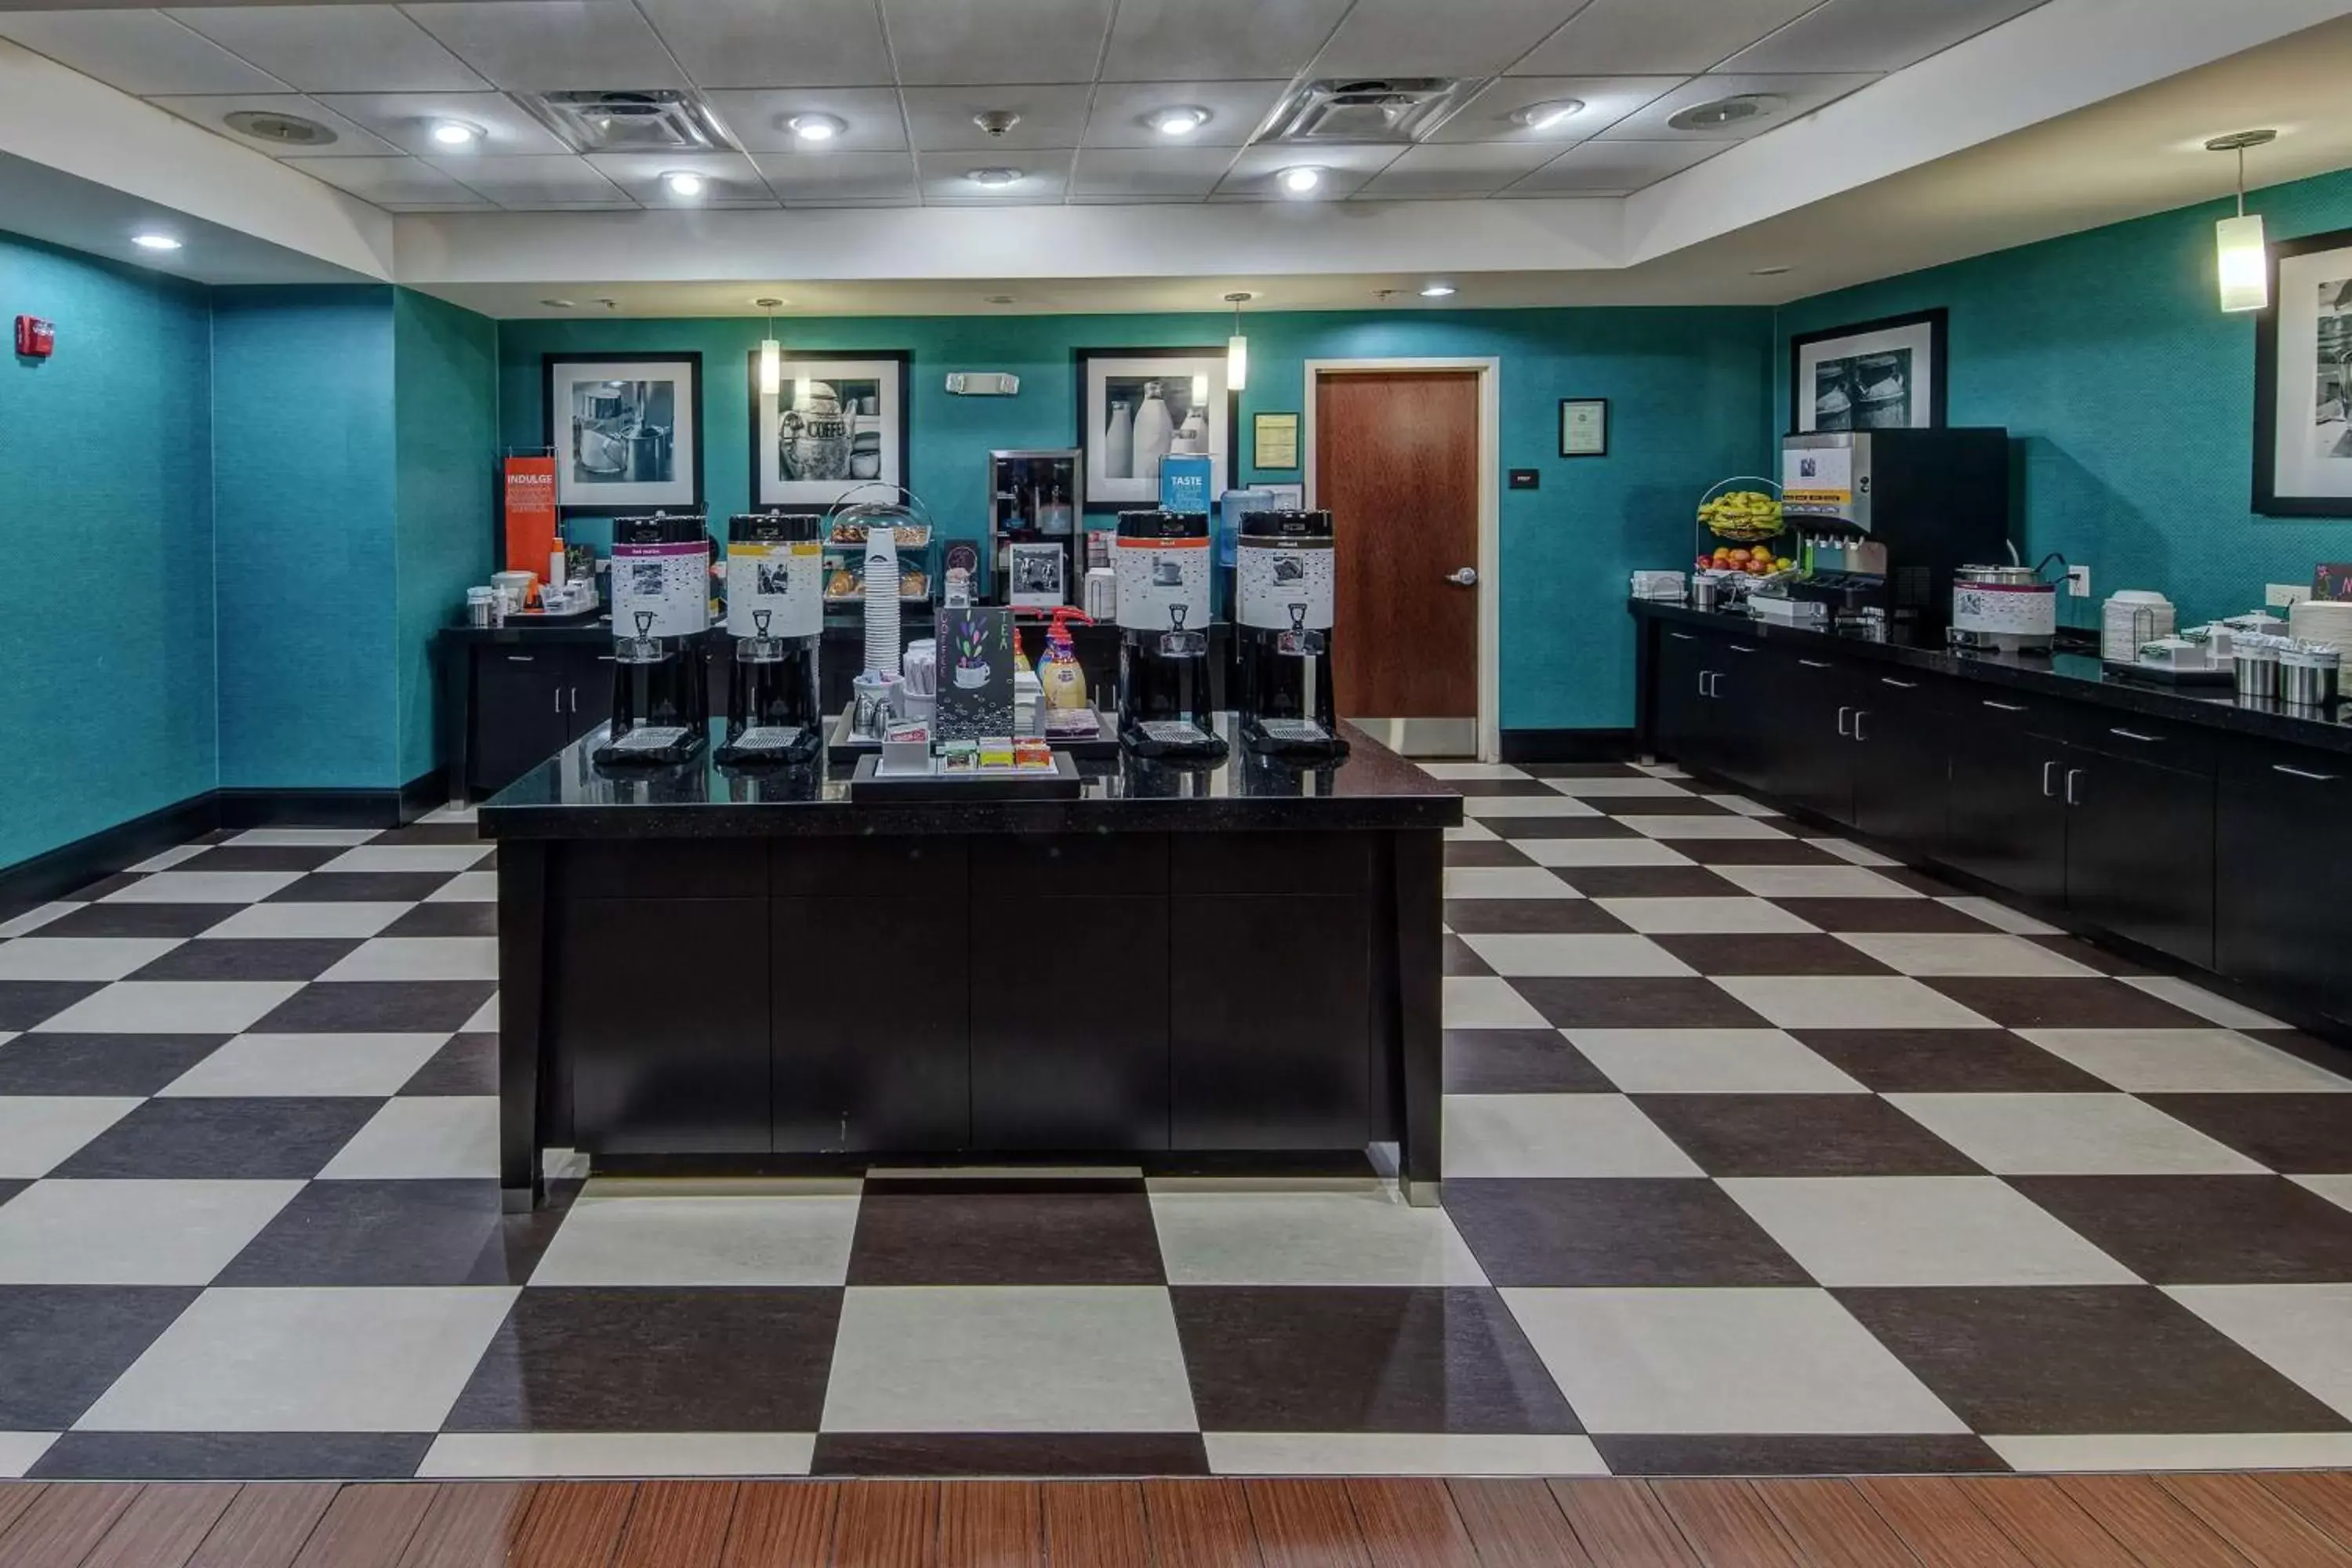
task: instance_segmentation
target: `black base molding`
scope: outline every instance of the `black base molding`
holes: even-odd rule
[[[1501,761],[1507,763],[1603,763],[1629,761],[1635,753],[1635,730],[1629,728],[1538,729],[1504,730],[1499,735]]]

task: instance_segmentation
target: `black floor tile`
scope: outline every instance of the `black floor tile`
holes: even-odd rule
[[[2168,1002],[2112,979],[2101,977],[1922,977],[1922,983],[2007,1028],[2210,1028],[2207,1021]]]
[[[1659,934],[1651,939],[1705,975],[1887,975],[1897,972],[1834,936],[1816,933],[1758,932],[1738,934]]]
[[[2011,1178],[2012,1186],[2151,1285],[2307,1283],[2352,1281],[2352,1213],[2282,1177],[2259,1175],[2190,1175],[2187,1176],[2058,1176]]]
[[[357,940],[311,938],[291,939],[206,939],[187,942],[147,964],[127,978],[142,981],[230,981],[313,980],[361,944]]]
[[[1881,876],[1926,897],[1933,899],[1964,896],[1966,890],[1912,868],[1897,865],[1871,868]]]
[[[1589,898],[1711,897],[1734,898],[1748,896],[1739,887],[1702,866],[1654,865],[1650,866],[1555,867],[1555,874]]]
[[[2083,939],[2067,935],[2028,936],[2025,940],[2059,956],[2079,963],[2099,973],[2108,975],[2144,975],[2158,972],[2147,961],[2132,959]]]
[[[495,936],[497,907],[493,901],[469,901],[422,902],[395,920],[381,934],[393,937],[428,937]]]
[[[1524,867],[1535,864],[1526,854],[1507,841],[1497,839],[1457,842],[1444,844],[1444,864],[1448,867]]]
[[[1041,1285],[1146,1285],[1164,1283],[1165,1275],[1148,1196],[1141,1181],[1013,1181],[906,1179],[866,1183],[859,1205],[846,1281],[851,1286]]]
[[[67,1178],[301,1179],[313,1178],[384,1102],[372,1098],[187,1098],[151,1100],[136,1108],[65,1161],[51,1174]]]
[[[1698,1179],[1607,1179],[1453,1180],[1445,1184],[1445,1211],[1496,1287],[1716,1287],[1812,1284],[1807,1272],[1711,1180]]]
[[[1769,1027],[1768,1021],[1717,985],[1700,977],[1527,977],[1512,979],[1511,985],[1553,1026],[1572,1028],[1661,1028]]]
[[[1538,779],[1621,778],[1652,777],[1630,763],[1618,762],[1561,762],[1558,763],[1528,763],[1517,764],[1524,773]]]
[[[34,1479],[198,1480],[405,1479],[413,1477],[432,1442],[433,1434],[329,1433],[163,1433],[66,1432],[43,1455],[29,1472]]]
[[[39,928],[37,934],[45,937],[132,937],[144,938],[193,937],[227,920],[244,906],[228,903],[173,904],[154,903],[87,904]]]
[[[1559,798],[1559,793],[1538,779],[1486,779],[1441,781],[1444,788],[1471,798],[1525,797]]]
[[[1891,897],[1887,898],[1777,898],[1768,900],[1821,930],[1834,932],[1958,932],[1981,934],[1997,931],[1998,928],[1950,906],[1928,899]]]
[[[494,981],[402,981],[398,982],[320,982],[309,984],[257,1022],[250,1032],[278,1033],[343,1032],[451,1032],[459,1029],[497,990]]]
[[[69,1427],[201,1291],[193,1287],[0,1286],[0,1430],[58,1431]]]
[[[2008,1471],[2009,1467],[1982,1438],[1964,1436],[1600,1436],[1593,1439],[1612,1474],[1619,1476],[1832,1476],[1853,1474],[1932,1474]]]
[[[143,879],[143,873],[120,872],[103,877],[75,889],[65,896],[65,901],[95,902],[135,885]]]
[[[522,1284],[526,1282],[565,1216],[560,1208],[506,1215],[496,1180],[322,1180],[309,1184],[233,1260],[214,1283],[223,1287],[378,1287]]]
[[[2001,1435],[2341,1431],[2352,1425],[2151,1286],[1840,1289],[1835,1297],[1976,1432]]]
[[[1442,940],[1442,963],[1444,974],[1451,976],[1486,976],[1495,973],[1460,936],[1447,934]]]
[[[948,1433],[869,1434],[822,1433],[816,1439],[811,1472],[817,1475],[929,1477],[1114,1476],[1201,1476],[1209,1473],[1202,1438],[1192,1433],[1085,1433],[1063,1434],[968,1434]]]
[[[2141,1099],[2275,1172],[2286,1174],[2352,1173],[2352,1094],[2147,1094]]]
[[[0,1046],[0,1095],[152,1096],[233,1037],[226,1035],[115,1035],[27,1033]]]
[[[1792,837],[1773,838],[1673,839],[1673,847],[1680,853],[1704,865],[1769,866],[1835,866],[1850,863],[1819,847]],[[1769,819],[1779,826],[1780,819]]]
[[[1180,1287],[1171,1292],[1197,1415],[1204,1431],[1571,1433],[1580,1430],[1575,1415],[1495,1291],[1476,1289]]]
[[[1862,1175],[1971,1175],[1983,1173],[1968,1157],[1874,1094],[1644,1094],[1632,1097],[1636,1106],[1711,1177],[1799,1177]]]
[[[212,847],[171,868],[177,871],[313,871],[344,852],[341,846],[278,846],[223,844]]]
[[[841,1307],[841,1290],[812,1288],[712,1289],[530,1288],[522,1291],[444,1425],[449,1431],[815,1431],[819,1425]]]
[[[319,871],[305,874],[262,901],[273,902],[421,901],[450,881],[457,873],[445,871],[390,872]]]
[[[1562,898],[1527,900],[1457,900],[1445,902],[1444,923],[1459,934],[1556,934],[1622,933],[1630,928],[1588,900]]]
[[[1465,1094],[1590,1092],[1614,1092],[1614,1085],[1555,1028],[1446,1029],[1444,1039],[1444,1091]]]
[[[405,846],[475,845],[484,841],[476,824],[471,822],[420,822],[381,832],[369,842],[370,847]]]
[[[1734,815],[1728,808],[1706,800],[1696,794],[1676,795],[1607,796],[1590,797],[1586,802],[1606,816],[1615,818],[1651,816],[1728,816]]]
[[[1873,1090],[1880,1093],[2113,1092],[2111,1085],[2007,1030],[1970,1029],[1802,1029],[1790,1031],[1799,1040]]]
[[[2239,1031],[2263,1043],[2338,1076],[2352,1079],[2352,1047],[2293,1029],[2248,1029]]]
[[[33,981],[0,981],[0,1031],[26,1031],[34,1029],[78,1002],[101,989],[101,983]]]
[[[32,1179],[7,1179],[0,1181],[0,1205],[4,1205],[33,1184]]]
[[[1497,816],[1477,819],[1501,838],[1513,841],[1545,838],[1630,838],[1641,837],[1633,828],[1600,815],[1589,816]]]
[[[499,1089],[498,1035],[491,1033],[457,1033],[399,1090],[403,1096],[495,1095]]]

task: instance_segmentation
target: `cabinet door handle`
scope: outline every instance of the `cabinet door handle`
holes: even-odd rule
[[[1840,706],[1837,710],[1837,732],[1840,738],[1846,738],[1850,735],[1848,716],[1852,710],[1848,706]]]
[[[2045,798],[2052,797],[2056,794],[2053,776],[2059,764],[2054,761],[2044,761],[2042,765],[2042,792]]]
[[[1858,742],[1865,740],[1864,721],[1867,715],[1865,710],[1857,708],[1854,712],[1853,730],[1853,738]]]
[[[1727,644],[1727,648],[1731,651],[1742,654],[1750,654],[1756,651],[1752,647],[1735,644]]]
[[[567,710],[573,713],[577,713],[577,687],[569,688],[569,702]]]
[[[1798,662],[1801,667],[1817,669],[1826,669],[1831,667],[1825,662],[1803,658],[1800,658]]]
[[[535,656],[509,654],[503,657],[509,662],[535,662]]]
[[[2083,770],[2069,767],[2065,772],[2064,780],[2064,803],[2070,806],[2074,806],[2080,804],[2076,792],[2076,783]]]
[[[1688,641],[1694,639],[1693,634],[1670,632],[1666,635],[1674,640]]]
[[[560,715],[563,710],[563,693],[561,688],[555,689],[551,692],[552,705],[552,710]]]
[[[2118,727],[2111,727],[2108,732],[2116,737],[2141,743],[2160,743],[2163,737],[2142,733]]]
[[[1999,711],[2012,713],[2021,712],[2025,710],[2022,705],[2008,703],[1991,700],[1981,700],[1981,706]]]
[[[2312,782],[2336,782],[2336,775],[2308,771],[2284,764],[2273,764],[2273,772]]]
[[[1917,683],[1906,681],[1894,679],[1895,678],[1880,678],[1882,685],[1902,689],[1916,689]]]

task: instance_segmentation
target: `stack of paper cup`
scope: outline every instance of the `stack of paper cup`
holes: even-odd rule
[[[2106,663],[2135,663],[2140,644],[2174,635],[2176,627],[2176,607],[2159,592],[2135,590],[2120,592],[2108,597],[2103,607],[2102,658]]]
[[[865,624],[865,671],[896,676],[902,673],[899,583],[899,563],[894,526],[870,524],[867,529],[863,584]]]

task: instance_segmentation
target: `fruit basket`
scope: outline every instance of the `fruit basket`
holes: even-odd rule
[[[1752,476],[1737,476],[1718,481],[1705,493],[1697,508],[1698,521],[1713,535],[1732,544],[1747,545],[1774,539],[1783,531],[1784,520],[1779,485],[1773,479]]]

